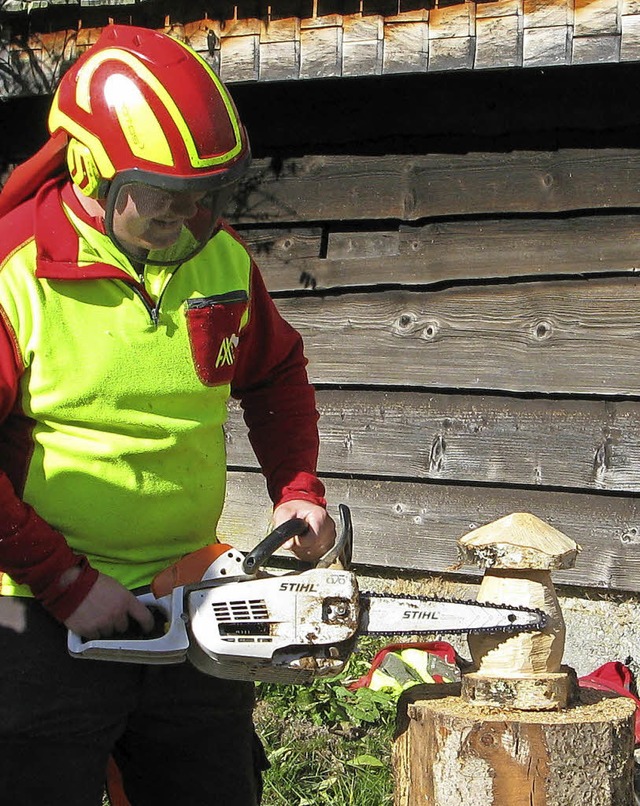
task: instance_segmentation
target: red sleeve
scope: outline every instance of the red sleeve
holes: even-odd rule
[[[240,399],[252,446],[266,478],[269,495],[276,506],[289,500],[302,499],[325,506],[324,487],[316,474],[319,444],[315,392],[308,380],[301,336],[280,316],[267,291],[257,267],[252,266],[249,321],[240,338],[237,363],[232,389],[233,396]]]
[[[20,499],[7,474],[0,468],[0,568],[19,583],[28,585],[37,599],[58,619],[63,621],[73,612],[85,597],[97,579],[98,572],[90,567],[86,558],[73,552],[63,535],[50,526],[27,504]],[[0,430],[13,409],[18,395],[18,388],[22,367],[12,332],[0,308]],[[64,572],[73,567],[79,567],[81,572],[73,583],[65,587],[60,585],[60,578]]]

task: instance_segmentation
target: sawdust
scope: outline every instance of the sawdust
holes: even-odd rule
[[[623,720],[632,716],[635,712],[635,703],[629,698],[591,689],[580,689],[580,701],[561,711],[532,712],[474,705],[468,703],[457,696],[450,696],[435,700],[428,699],[416,701],[409,706],[409,715],[415,717],[424,708],[434,708],[440,713],[444,713],[453,717],[466,718],[473,721],[494,722],[525,722],[531,724],[546,724],[550,725],[561,724],[602,722],[606,723]]]

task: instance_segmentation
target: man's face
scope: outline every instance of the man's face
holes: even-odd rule
[[[169,247],[178,240],[184,224],[198,212],[198,203],[202,201],[206,194],[201,192],[177,192],[169,191],[147,185],[131,183],[121,188],[113,212],[113,234],[132,254],[143,259],[150,250],[160,250]]]

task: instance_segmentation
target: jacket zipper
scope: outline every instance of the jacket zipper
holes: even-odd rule
[[[183,264],[178,264],[168,279],[159,296],[155,303],[146,290],[143,284],[145,275],[141,275],[140,281],[137,281],[132,278],[126,282],[132,289],[142,302],[150,317],[153,326],[157,329],[159,322],[159,311],[162,300],[170,282]]]

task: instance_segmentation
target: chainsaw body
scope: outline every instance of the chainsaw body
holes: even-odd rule
[[[72,656],[87,659],[154,664],[170,664],[188,660],[204,673],[223,678],[277,682],[305,682],[318,676],[338,674],[345,666],[356,642],[360,620],[360,600],[356,575],[342,567],[350,562],[352,532],[348,511],[341,510],[342,527],[336,546],[311,570],[274,575],[260,569],[279,545],[305,528],[302,522],[290,522],[271,534],[246,556],[234,548],[223,544],[215,547],[215,559],[203,570],[190,562],[186,573],[180,563],[171,568],[168,579],[161,580],[161,596],[155,579],[152,591],[137,597],[152,610],[160,614],[158,631],[148,636],[117,635],[111,638],[86,640],[71,631],[68,636],[68,650]]]
[[[270,682],[303,682],[317,676],[337,674],[342,670],[351,653],[357,637],[360,620],[359,592],[355,575],[350,572],[315,568],[301,573],[200,586],[187,593],[188,619],[191,642],[188,656],[192,663],[203,672],[226,678],[260,680]]]
[[[357,637],[359,622],[359,593],[355,576],[352,572],[313,569],[302,573],[241,580],[212,581],[174,589],[172,596],[157,600],[151,593],[139,597],[147,606],[161,610],[166,615],[166,631],[156,637],[98,639],[86,641],[70,632],[68,646],[71,655],[92,659],[159,664],[174,663],[188,659],[203,672],[223,678],[280,682],[303,682],[319,675],[336,674],[342,670],[350,655]]]

